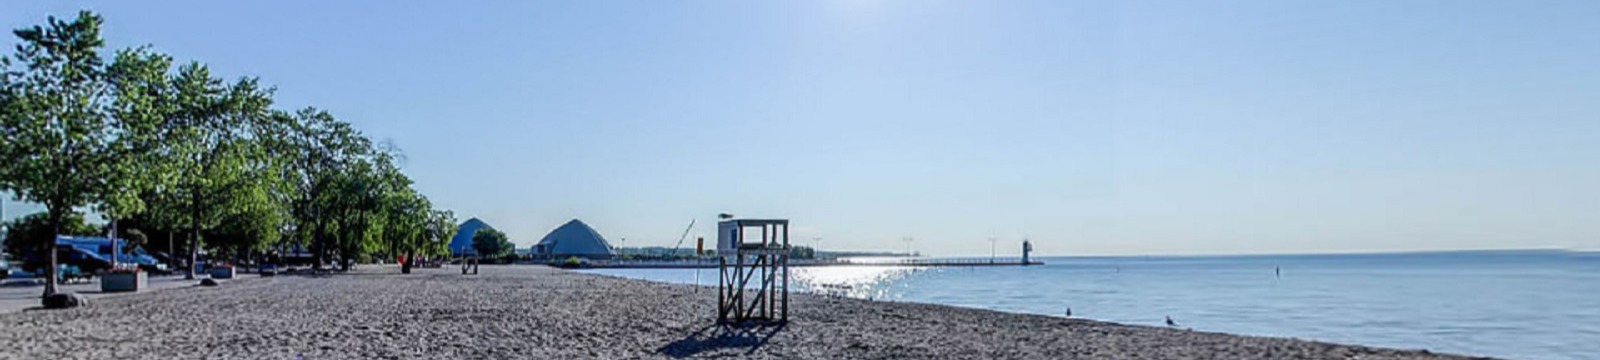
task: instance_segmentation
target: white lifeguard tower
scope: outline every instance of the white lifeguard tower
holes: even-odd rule
[[[718,224],[717,249],[719,268],[718,323],[743,324],[765,322],[786,322],[789,294],[788,277],[788,262],[790,253],[789,236],[789,221],[785,219],[733,219],[726,214]]]

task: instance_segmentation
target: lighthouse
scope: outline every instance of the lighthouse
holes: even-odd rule
[[[1030,265],[1030,253],[1032,250],[1032,246],[1030,241],[1024,239],[1022,250],[1023,250],[1022,257],[1022,265]]]

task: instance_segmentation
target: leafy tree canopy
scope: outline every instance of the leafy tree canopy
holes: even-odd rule
[[[511,254],[514,250],[514,245],[510,242],[505,234],[497,230],[490,228],[483,228],[478,230],[473,234],[472,241],[472,245],[479,255],[483,257],[493,258],[505,256]]]
[[[140,234],[159,233],[173,244],[181,231],[191,258],[204,246],[233,255],[275,248],[274,244],[311,245],[319,264],[336,255],[347,267],[351,261],[385,252],[429,255],[443,253],[448,232],[454,232],[453,214],[435,209],[399,168],[404,159],[395,145],[374,142],[352,126],[319,109],[309,107],[293,112],[273,109],[273,89],[250,77],[229,81],[212,74],[206,64],[191,61],[175,67],[173,58],[144,46],[113,51],[109,64],[102,58],[101,17],[85,10],[69,21],[50,17],[45,25],[17,29],[15,53],[0,58],[0,139],[0,189],[22,200],[42,204],[47,210],[37,228],[71,234],[81,218],[75,211],[94,210]],[[18,241],[17,247],[38,242]]]
[[[17,218],[6,223],[7,232],[4,240],[6,253],[21,256],[44,251],[45,245],[51,242],[55,236],[54,228],[49,223],[48,213],[40,212]],[[91,236],[100,234],[99,227],[87,223],[82,213],[73,212],[62,216],[62,228],[61,235],[78,236]]]

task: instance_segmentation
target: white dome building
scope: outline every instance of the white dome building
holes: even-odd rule
[[[609,259],[613,257],[612,247],[598,232],[580,220],[574,219],[554,229],[533,247],[531,252],[534,256],[563,258],[573,256],[591,259]]]

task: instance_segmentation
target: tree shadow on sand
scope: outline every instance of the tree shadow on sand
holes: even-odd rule
[[[655,352],[676,358],[685,358],[704,352],[726,349],[736,349],[749,348],[743,354],[748,355],[752,354],[767,343],[770,339],[784,328],[787,324],[779,323],[772,325],[761,325],[743,326],[732,324],[725,324],[709,325],[698,330],[681,339],[658,348]]]

